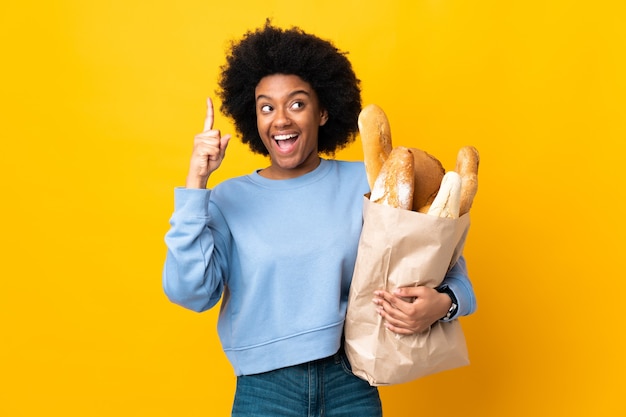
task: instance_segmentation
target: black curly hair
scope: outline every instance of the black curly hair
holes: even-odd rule
[[[358,116],[361,109],[361,96],[360,81],[355,74],[345,52],[340,51],[330,42],[305,32],[297,27],[283,29],[273,26],[268,18],[264,27],[246,33],[241,40],[232,42],[230,53],[226,58],[226,64],[221,67],[221,73],[218,83],[220,90],[216,91],[222,102],[220,109],[227,116],[231,117],[235,123],[235,128],[242,138],[242,142],[248,145],[254,153],[269,155],[258,133],[255,108],[255,88],[263,77],[275,74],[296,75],[310,84],[318,96],[320,107],[328,112],[328,122],[319,128],[318,145],[318,152],[332,155],[353,141],[358,133]]]

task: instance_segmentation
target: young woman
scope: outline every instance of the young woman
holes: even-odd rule
[[[175,189],[175,208],[166,240],[168,250],[163,275],[163,288],[172,302],[196,311],[205,311],[222,301],[217,333],[238,378],[232,416],[381,416],[382,410],[377,389],[353,375],[341,346],[348,294],[362,225],[362,196],[369,191],[363,163],[322,158],[353,142],[358,132],[357,119],[361,108],[360,85],[345,54],[328,42],[296,28],[280,29],[268,23],[232,45],[219,80],[222,113],[233,118],[237,132],[252,151],[268,156],[270,165],[242,177],[229,179],[211,189],[206,189],[208,178],[222,164],[230,137],[213,128],[213,105],[209,99],[204,131],[196,136],[185,187]],[[397,293],[372,294],[373,306],[385,319],[390,331],[405,334],[422,331],[454,310],[446,320],[474,312],[475,298],[462,257],[445,278],[441,289],[406,288]],[[403,301],[402,297],[416,297],[413,303]]]

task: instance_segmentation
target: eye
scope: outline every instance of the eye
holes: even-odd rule
[[[265,104],[260,107],[260,111],[264,113],[267,113],[272,111],[273,109],[271,105]]]
[[[300,109],[304,107],[304,105],[305,105],[303,101],[295,101],[291,106],[292,109]]]

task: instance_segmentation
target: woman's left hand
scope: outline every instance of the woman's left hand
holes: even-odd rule
[[[451,305],[452,301],[448,295],[429,287],[419,286],[398,288],[392,293],[383,290],[375,291],[373,302],[378,306],[377,311],[385,321],[385,327],[396,334],[408,335],[425,331],[434,323],[445,316]]]

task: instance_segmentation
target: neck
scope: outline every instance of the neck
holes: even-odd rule
[[[310,158],[304,163],[293,168],[285,168],[275,164],[271,164],[270,166],[259,171],[258,174],[265,178],[277,180],[291,179],[299,177],[313,171],[320,165],[321,159],[316,153],[314,157]]]

